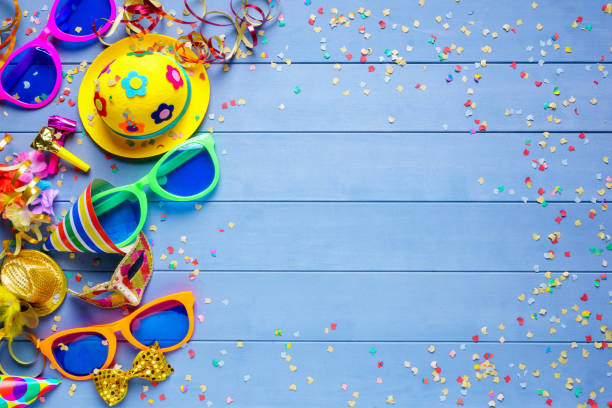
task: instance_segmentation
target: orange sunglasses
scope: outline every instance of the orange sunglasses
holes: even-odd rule
[[[194,326],[194,307],[195,299],[191,291],[177,293],[160,298],[146,304],[127,316],[113,323],[76,328],[56,333],[40,342],[40,350],[58,370],[64,376],[74,380],[86,380],[92,378],[94,370],[108,368],[115,357],[117,342],[116,332],[120,332],[127,341],[139,349],[145,349],[157,341],[160,345],[162,353],[178,349],[192,337]]]

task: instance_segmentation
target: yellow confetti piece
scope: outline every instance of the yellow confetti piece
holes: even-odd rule
[[[347,403],[349,407],[354,407],[356,405],[356,401],[352,400],[349,400]]]
[[[307,377],[307,382],[308,384],[312,384],[314,382],[314,378],[312,377]]]
[[[298,390],[297,389],[297,386],[295,384],[291,384],[289,387],[289,390],[294,391]]]
[[[76,384],[72,383],[69,389],[69,391],[68,393],[71,398],[73,396],[75,392],[77,387]]]
[[[236,346],[238,348],[243,348],[243,342],[241,341],[237,341]]]
[[[482,185],[484,183],[484,179],[485,178],[481,177],[477,180],[478,183]]]
[[[535,233],[534,234],[533,232],[532,237],[535,241],[538,241],[539,240],[541,236]]]
[[[156,225],[152,225],[149,227],[149,231],[151,231],[156,232],[158,228],[157,227]]]
[[[334,351],[332,350],[334,350],[332,346],[328,346],[326,350],[326,351],[330,353]]]
[[[291,372],[295,372],[297,370],[297,366],[293,365],[290,365],[289,368]]]
[[[53,320],[56,322],[60,322],[62,318],[61,315],[57,315],[53,317]]]
[[[520,301],[524,301],[525,299],[525,294],[522,294],[518,296],[518,300]]]

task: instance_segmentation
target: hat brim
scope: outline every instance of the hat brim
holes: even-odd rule
[[[187,71],[191,84],[191,99],[187,108],[182,117],[173,128],[162,134],[149,139],[137,140],[122,137],[111,130],[98,115],[94,103],[94,97],[96,90],[95,82],[99,74],[111,61],[136,49],[145,49],[159,45],[176,46],[176,39],[165,35],[157,34],[148,34],[140,38],[128,37],[117,42],[106,49],[94,60],[85,73],[79,92],[78,99],[79,114],[85,130],[97,145],[106,151],[117,156],[129,158],[147,158],[162,154],[188,139],[199,127],[206,113],[210,97],[210,87],[208,78],[203,64],[196,64]]]

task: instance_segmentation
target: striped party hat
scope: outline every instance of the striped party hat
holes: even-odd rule
[[[104,230],[94,210],[92,202],[92,196],[115,187],[113,185],[101,179],[94,179],[88,186],[63,219],[58,225],[45,242],[43,248],[48,251],[75,252],[106,253],[110,253],[125,254],[125,251],[117,247]]]
[[[59,385],[62,380],[50,379],[46,379],[0,375],[0,408],[23,408],[34,402],[44,394]]]

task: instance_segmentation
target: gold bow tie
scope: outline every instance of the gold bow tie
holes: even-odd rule
[[[153,346],[138,353],[134,360],[133,368],[127,371],[123,371],[119,369],[103,369],[95,372],[93,378],[94,384],[99,394],[108,405],[112,406],[117,404],[123,400],[127,393],[128,387],[128,380],[132,378],[137,377],[149,380],[153,382],[166,380],[174,370],[167,361],[164,355],[160,350],[159,344],[156,342]]]

